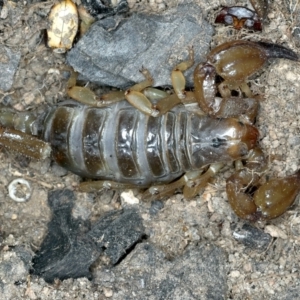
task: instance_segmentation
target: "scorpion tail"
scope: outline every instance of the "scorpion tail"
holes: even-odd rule
[[[0,107],[0,145],[8,149],[34,159],[44,159],[50,156],[51,148],[49,144],[31,135],[37,135],[39,127],[40,127],[38,113],[36,112],[20,112],[1,106]],[[42,120],[44,114],[40,114],[41,120]]]
[[[51,152],[51,148],[49,144],[37,138],[30,135],[14,129],[8,128],[0,127],[0,145],[4,146],[4,147],[13,151],[31,158],[38,159],[44,159],[49,157]]]
[[[258,42],[259,45],[264,48],[265,51],[268,58],[283,58],[295,61],[297,61],[299,60],[299,56],[293,51],[283,46],[271,43],[262,42]]]

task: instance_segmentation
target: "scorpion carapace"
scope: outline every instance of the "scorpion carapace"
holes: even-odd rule
[[[257,145],[258,131],[251,123],[255,119],[259,100],[253,96],[245,80],[262,67],[269,58],[281,57],[297,61],[299,57],[292,51],[279,45],[241,41],[235,41],[220,45],[209,53],[207,61],[196,66],[194,74],[195,88],[194,92],[185,92],[185,79],[182,72],[193,65],[194,60],[192,48],[188,60],[177,65],[172,72],[172,82],[175,94],[170,95],[163,91],[151,88],[153,80],[147,70],[143,70],[146,80],[135,85],[125,92],[115,92],[98,97],[88,88],[75,86],[75,77],[73,73],[69,82],[68,94],[86,105],[67,102],[50,109],[46,114],[43,122],[41,116],[34,122],[34,113],[18,114],[8,109],[0,109],[0,121],[3,126],[18,129],[28,133],[34,133],[32,129],[38,127],[42,138],[51,144],[54,159],[62,166],[81,176],[100,180],[80,183],[80,191],[91,191],[106,188],[117,188],[150,187],[143,195],[144,199],[153,199],[166,196],[182,186],[185,198],[194,197],[222,167],[223,163],[235,161],[237,172],[227,180],[227,192],[230,205],[239,217],[251,220],[273,218],[279,216],[293,203],[300,188],[300,173],[283,179],[272,180],[260,187],[258,174],[264,172],[266,168],[264,155]],[[215,84],[216,73],[224,80],[217,88]],[[254,195],[247,193],[251,185],[257,189]],[[0,133],[0,143],[6,145],[4,136]],[[237,90],[240,96],[232,96],[231,89]],[[14,150],[20,150],[12,144],[8,145]],[[215,97],[218,89],[222,97]],[[156,98],[155,105],[148,98]],[[30,152],[23,151],[22,153],[31,156]],[[129,102],[119,101],[125,98]]]

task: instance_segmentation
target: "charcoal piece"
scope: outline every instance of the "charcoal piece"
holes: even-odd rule
[[[96,246],[86,235],[89,228],[87,222],[80,219],[74,219],[71,214],[72,209],[74,205],[75,197],[73,192],[69,190],[57,190],[59,191],[49,192],[48,198],[48,202],[53,212],[53,217],[48,226],[48,233],[42,244],[40,249],[36,254],[33,260],[33,274],[41,276],[48,282],[52,282],[56,278],[60,279],[86,277],[91,278],[91,274],[89,270],[90,265],[97,259],[100,253]]]
[[[272,236],[259,229],[248,224],[244,224],[241,229],[235,229],[233,233],[233,237],[238,241],[242,243],[249,248],[263,251],[267,250],[268,247],[272,240]]]
[[[96,224],[92,228],[88,235],[92,238],[97,245],[98,249],[104,249],[104,254],[108,256],[112,264],[115,264],[119,262],[135,244],[142,240],[145,235],[142,220],[137,211],[133,209],[121,211],[114,211],[109,213],[104,217]]]
[[[113,270],[115,284],[119,288],[114,294],[114,300],[128,299],[126,296],[134,294],[134,299],[138,300],[147,299],[188,299],[192,300],[201,299],[225,299],[227,290],[226,278],[227,274],[226,265],[226,256],[223,250],[213,245],[208,245],[202,242],[198,247],[190,246],[182,255],[171,261],[165,257],[164,253],[149,243],[138,244],[132,253]]]
[[[22,55],[18,52],[14,51],[9,48],[2,45],[0,45],[0,70],[1,68],[0,77],[0,89],[3,91],[7,91],[11,88],[13,83],[13,79],[18,67],[21,56]]]
[[[82,0],[82,2],[83,6],[87,9],[92,16],[96,17],[100,15],[105,15],[105,16],[113,14],[123,13],[128,11],[129,9],[128,5],[127,0],[120,0],[116,2],[117,1],[105,0]]]
[[[72,215],[72,210],[74,206],[75,197],[73,192],[69,190],[60,190],[49,192],[48,201],[53,213],[53,217],[48,226],[48,233],[43,242],[40,249],[33,259],[33,265],[32,274],[43,277],[47,282],[52,283],[56,277],[61,280],[72,278],[86,277],[91,279],[92,275],[89,270],[90,265],[96,260],[103,251],[110,258],[112,263],[118,262],[144,235],[143,227],[141,218],[135,210],[117,211],[110,212],[103,216],[94,226],[90,231],[90,223],[79,218],[75,219]]]
[[[67,62],[87,80],[102,85],[106,85],[121,88],[126,88],[145,79],[139,71],[143,67],[149,70],[154,79],[154,86],[162,86],[171,85],[170,75],[173,68],[179,63],[188,58],[188,47],[193,46],[195,54],[195,62],[205,61],[213,31],[212,26],[205,20],[200,7],[194,4],[190,3],[183,5],[179,5],[165,14],[159,15],[133,14],[127,19],[120,21],[120,16],[109,17],[94,23],[87,34],[81,38],[79,42],[67,53]],[[193,86],[192,74],[194,66],[185,72],[188,86]]]

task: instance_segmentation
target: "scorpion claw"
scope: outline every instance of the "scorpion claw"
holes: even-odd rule
[[[280,45],[271,43],[261,42],[256,43],[263,48],[268,58],[281,58],[297,61],[299,60],[299,56],[293,51],[292,50]]]
[[[254,174],[244,169],[231,176],[227,181],[226,188],[229,203],[234,211],[240,218],[247,219],[251,221],[255,221],[259,219],[267,220],[275,218],[281,215],[293,204],[300,189],[300,170],[295,174],[284,178],[272,179],[266,183],[258,187],[252,196],[251,193],[252,187],[257,187],[259,178],[258,175]]]
[[[279,45],[261,42],[237,41],[224,43],[212,50],[208,56],[208,62],[199,64],[195,69],[194,74],[194,80],[195,88],[194,95],[202,110],[206,113],[216,117],[233,117],[237,118],[243,114],[251,123],[255,118],[258,107],[258,100],[253,96],[251,91],[246,82],[247,78],[259,70],[269,58],[284,58],[296,61],[299,59],[298,55],[291,50]],[[216,74],[223,78],[223,82],[217,87],[223,98],[216,97],[216,91],[215,80]],[[241,96],[243,93],[247,98],[232,96],[231,90],[237,90]]]
[[[267,43],[244,41],[235,41],[231,42],[228,42],[221,45],[212,50],[208,56],[208,62],[216,68],[217,74],[221,76],[230,86],[236,86],[245,81],[247,77],[253,74],[259,70],[269,58],[285,58],[293,60],[298,60],[298,55],[291,50],[279,45]]]

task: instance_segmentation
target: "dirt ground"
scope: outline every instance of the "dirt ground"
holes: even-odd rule
[[[229,164],[201,194],[191,201],[184,200],[182,194],[178,194],[165,201],[163,209],[153,218],[148,213],[150,204],[137,201],[146,228],[151,232],[150,241],[169,256],[174,257],[181,255],[189,244],[197,244],[200,240],[215,244],[227,253],[227,299],[284,299],[288,289],[297,288],[300,264],[300,221],[298,200],[283,216],[268,222],[257,222],[253,225],[272,235],[272,241],[264,252],[249,248],[234,239],[233,232],[235,227],[240,227],[246,222],[239,219],[232,211],[227,201],[225,190],[225,181],[234,171]],[[2,91],[0,95],[2,103],[20,110],[31,109],[45,105],[53,105],[64,99],[66,82],[64,70],[65,55],[55,53],[45,45],[44,30],[47,26],[47,16],[54,1],[27,0],[29,1],[4,1],[5,5],[0,16],[0,43],[21,54],[19,65],[11,88],[7,91]],[[79,177],[66,171],[48,159],[44,161],[31,161],[2,149],[0,155],[0,239],[2,255],[9,255],[9,249],[21,245],[35,251],[39,248],[46,233],[51,214],[47,202],[47,192],[52,189],[68,188],[72,189],[78,185]],[[300,167],[300,104],[299,100],[300,88],[300,73],[299,62],[275,59],[270,64],[251,79],[251,87],[254,92],[263,96],[256,124],[261,134],[260,144],[269,158],[268,177],[280,177],[294,173]],[[295,0],[271,1],[267,21],[262,32],[253,32],[243,29],[239,31],[220,25],[215,26],[215,32],[211,44],[211,48],[226,41],[240,39],[256,41],[267,41],[283,45],[299,53],[297,36],[293,34],[300,22],[297,16],[300,10],[300,3]],[[98,289],[86,279],[68,280],[56,285],[49,285],[39,278],[28,275],[16,290],[12,289],[8,299],[72,299],[97,299],[114,298],[112,293]],[[93,221],[97,220],[103,213],[126,205],[117,194],[111,193],[93,195],[77,193],[76,213]],[[33,190],[30,200],[24,203],[16,203],[9,198],[7,187],[14,178],[23,178],[29,181]],[[132,11],[146,11],[150,13],[160,13],[185,1],[132,1],[128,1]],[[249,5],[248,1],[219,1],[195,0],[194,2],[204,9],[207,14],[207,19],[212,25],[217,10],[223,5]]]

